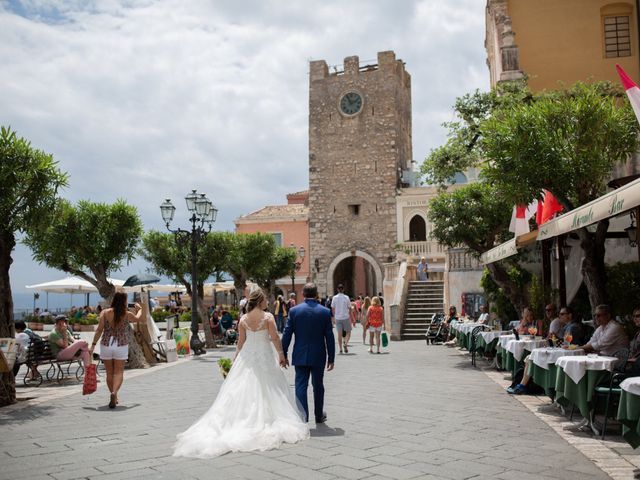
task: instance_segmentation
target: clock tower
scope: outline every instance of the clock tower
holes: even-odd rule
[[[311,61],[310,66],[309,124],[309,192],[310,265],[313,280],[317,283],[321,295],[333,295],[338,282],[344,284],[346,293],[352,296],[362,294],[372,296],[382,291],[383,264],[394,258],[396,240],[396,194],[403,185],[403,173],[412,168],[411,114],[411,81],[403,62],[391,51],[377,53],[377,63],[361,65],[357,56],[345,57],[343,67],[331,72],[325,61]]]

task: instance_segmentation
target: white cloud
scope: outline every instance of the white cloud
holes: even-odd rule
[[[308,59],[325,59],[330,64],[340,64],[345,56],[358,55],[362,61],[376,58],[377,51],[394,50],[412,76],[414,159],[419,162],[446,138],[440,122],[451,119],[451,107],[456,97],[474,89],[489,87],[484,48],[484,1],[349,1],[325,0],[298,2],[272,1],[86,1],[64,2],[32,0],[0,4],[0,113],[0,123],[11,126],[38,147],[52,154],[70,174],[70,187],[63,195],[73,200],[84,198],[110,202],[120,197],[137,206],[147,228],[161,228],[158,206],[166,196],[177,202],[193,187],[208,193],[219,209],[218,228],[233,230],[233,218],[264,205],[284,202],[284,194],[307,187]],[[35,266],[22,251],[11,273],[15,289],[60,275]]]

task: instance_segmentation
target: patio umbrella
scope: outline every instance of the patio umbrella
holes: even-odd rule
[[[160,281],[160,278],[154,275],[145,273],[142,273],[131,276],[124,282],[123,286],[130,287],[142,285],[146,285],[156,283]]]

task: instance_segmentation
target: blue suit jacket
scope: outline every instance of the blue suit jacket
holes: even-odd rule
[[[292,356],[292,365],[309,366],[325,365],[325,363],[334,363],[335,357],[335,342],[331,317],[331,312],[328,308],[321,306],[316,300],[305,299],[304,303],[299,304],[290,310],[282,338],[282,346],[286,358],[293,334],[295,338]]]

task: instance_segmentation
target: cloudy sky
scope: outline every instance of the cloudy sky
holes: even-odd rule
[[[456,97],[478,88],[489,88],[484,46],[484,0],[349,0],[308,0],[300,1],[270,0],[24,0],[0,0],[0,124],[10,126],[38,148],[49,152],[70,175],[70,185],[62,195],[73,201],[84,199],[109,203],[121,197],[137,207],[146,229],[163,229],[158,206],[167,197],[178,205],[177,221],[187,224],[182,198],[193,188],[207,193],[219,209],[216,229],[232,231],[234,218],[267,204],[285,203],[285,193],[308,188],[308,61],[323,58],[330,65],[340,65],[346,56],[359,55],[361,62],[375,59],[378,51],[394,50],[412,76],[414,160],[420,161],[446,138],[441,123],[452,118],[451,107]],[[61,278],[65,274],[36,265],[22,245],[15,252],[11,275],[14,292],[25,292],[24,285]],[[147,267],[139,261],[113,276],[123,278]]]

